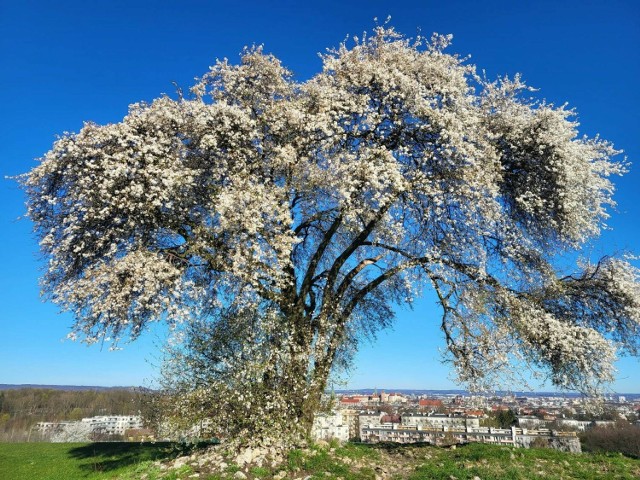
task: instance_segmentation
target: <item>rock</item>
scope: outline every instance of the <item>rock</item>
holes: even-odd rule
[[[474,476],[472,480],[481,480],[481,478],[477,476]]]
[[[228,464],[224,462],[220,462],[218,465],[218,466],[220,470],[224,470],[228,468]]]
[[[247,478],[246,474],[241,471],[238,471],[234,473],[233,478],[239,480],[243,480]]]
[[[237,455],[234,462],[241,466],[252,462],[255,455],[254,454],[254,450],[250,448],[246,448]]]
[[[185,465],[186,465],[189,460],[189,457],[180,457],[176,459],[175,458],[173,465],[173,467],[177,469]]]
[[[195,473],[191,475],[187,478],[198,478],[200,477],[200,473]]]
[[[287,475],[286,471],[282,470],[280,471],[274,475],[273,479],[276,480],[281,480],[287,476]]]

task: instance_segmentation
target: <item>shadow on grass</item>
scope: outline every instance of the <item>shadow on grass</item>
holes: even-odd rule
[[[428,446],[435,446],[428,442],[399,443],[393,442],[379,442],[374,444],[361,443],[360,445],[374,448],[375,449],[389,451],[396,451],[409,450],[423,447]]]
[[[169,460],[181,456],[190,454],[197,450],[205,449],[215,443],[209,442],[203,442],[196,444],[188,444],[172,442],[139,443],[129,442],[102,442],[88,444],[80,447],[72,448],[68,453],[71,458],[81,461],[80,469],[95,472],[106,472],[141,463],[146,461]]]
[[[415,450],[424,447],[435,447],[434,444],[427,442],[403,443],[389,442],[365,443],[357,442],[353,442],[353,444],[365,449],[386,451],[388,453],[399,453],[410,450]],[[459,447],[464,446],[464,444],[458,444],[455,446]],[[441,447],[439,448],[446,449],[450,447]]]
[[[383,451],[390,455],[407,456],[414,456],[416,452],[420,452],[423,448],[428,447],[440,452],[444,452],[450,450],[456,450],[450,454],[454,457],[459,457],[471,459],[478,458],[482,458],[487,455],[492,456],[510,456],[510,449],[501,448],[494,448],[497,446],[472,442],[450,445],[443,445],[439,446],[429,442],[401,443],[390,442],[368,443],[363,443],[357,442],[356,445],[366,450],[375,451]]]

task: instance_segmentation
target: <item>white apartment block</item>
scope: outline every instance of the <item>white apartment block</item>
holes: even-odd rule
[[[316,440],[327,440],[336,439],[343,442],[349,440],[349,425],[347,420],[346,422],[341,410],[328,413],[319,413],[315,415],[311,433],[312,438]]]
[[[595,426],[602,425],[610,426],[614,425],[614,421],[585,421],[570,419],[556,419],[555,422],[558,426],[570,428],[579,431],[584,431]],[[540,419],[534,416],[518,416],[517,419],[519,428],[537,428],[549,426],[552,422],[547,420]]]
[[[127,429],[138,429],[143,427],[142,417],[138,416],[130,416],[114,415],[112,416],[99,416],[84,418],[80,421],[90,426],[90,430],[103,433],[109,435],[124,435]]]
[[[584,431],[592,426],[592,421],[583,421],[571,419],[559,419],[555,421],[561,426],[575,429],[579,431]]]
[[[91,439],[91,434],[98,433],[108,435],[124,435],[127,430],[132,429],[138,429],[143,427],[142,417],[138,416],[132,416],[115,415],[111,416],[100,416],[84,418],[80,421],[50,422],[38,422],[34,429],[43,436],[48,438],[53,442],[62,442],[87,441]]]
[[[383,425],[373,426],[366,426],[361,429],[361,441],[368,443],[388,442],[405,443],[425,442],[437,445],[442,444],[476,442],[527,448],[537,438],[542,439],[554,448],[575,452],[581,452],[580,442],[574,432],[552,432],[548,430],[530,430],[513,427],[509,429],[500,429],[488,427],[482,427],[474,428],[461,426],[455,427],[433,427],[429,429],[422,429],[394,424],[390,426]]]
[[[381,425],[381,420],[385,413],[382,412],[363,412],[358,417],[358,436],[361,440],[363,437],[363,428],[373,427],[377,427]]]
[[[414,413],[410,414],[406,414],[401,416],[401,425],[407,427],[414,427],[418,429],[443,428],[447,429],[457,427],[478,428],[479,426],[479,419],[476,417],[470,417],[457,415],[435,414],[429,414]]]
[[[534,416],[518,416],[517,419],[518,426],[524,428],[532,428],[543,427],[549,422]]]

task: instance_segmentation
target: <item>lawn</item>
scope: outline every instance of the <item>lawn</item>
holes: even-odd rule
[[[422,445],[379,444],[371,445],[350,443],[343,446],[334,443],[324,446],[311,446],[308,450],[293,450],[282,465],[272,467],[267,465],[242,469],[246,480],[270,480],[278,477],[284,480],[309,477],[313,480],[374,480],[378,478],[393,480],[475,480],[524,480],[561,479],[568,480],[625,479],[632,480],[640,478],[640,459],[631,458],[618,454],[572,454],[546,449],[517,449],[492,445],[472,444],[451,449]],[[230,462],[224,472],[215,473],[193,459],[189,461],[177,470],[168,470],[153,463],[157,460],[167,460],[187,454],[206,445],[189,447],[174,443],[78,443],[74,444],[46,443],[0,443],[0,480],[73,480],[78,479],[159,480],[187,480],[197,475],[202,480],[233,480],[240,467]]]
[[[140,478],[135,475],[136,470],[145,471],[153,461],[173,458],[187,453],[189,448],[179,444],[159,442],[155,443],[134,443],[115,442],[111,443],[0,443],[0,480],[58,480],[91,479]]]

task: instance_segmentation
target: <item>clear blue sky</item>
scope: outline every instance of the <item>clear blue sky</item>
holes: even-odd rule
[[[640,88],[640,3],[636,1],[435,1],[425,0],[384,2],[375,0],[306,2],[135,1],[0,1],[0,170],[3,176],[27,172],[50,147],[57,133],[80,130],[83,121],[114,122],[123,118],[129,104],[175,91],[172,81],[186,88],[219,57],[236,61],[243,46],[256,43],[277,56],[301,79],[309,78],[321,66],[317,53],[340,43],[347,34],[358,35],[374,25],[373,18],[392,17],[392,25],[405,34],[453,33],[454,41],[451,51],[466,55],[490,76],[520,72],[529,84],[541,89],[540,95],[555,103],[567,102],[578,110],[582,132],[591,136],[599,133],[623,149],[636,167],[617,183],[619,207],[610,222],[613,229],[588,248],[593,255],[624,250],[640,252]],[[0,180],[0,383],[139,385],[153,377],[152,356],[164,332],[160,327],[118,353],[64,340],[73,319],[39,300],[38,280],[40,264],[29,221],[17,219],[24,213],[23,196],[13,181]],[[447,368],[439,363],[439,348],[445,347],[438,326],[439,313],[432,296],[428,295],[411,310],[400,311],[395,329],[382,333],[375,344],[362,347],[347,383],[349,387],[452,388]],[[626,358],[618,364],[620,376],[612,388],[619,392],[640,392],[639,360]]]

